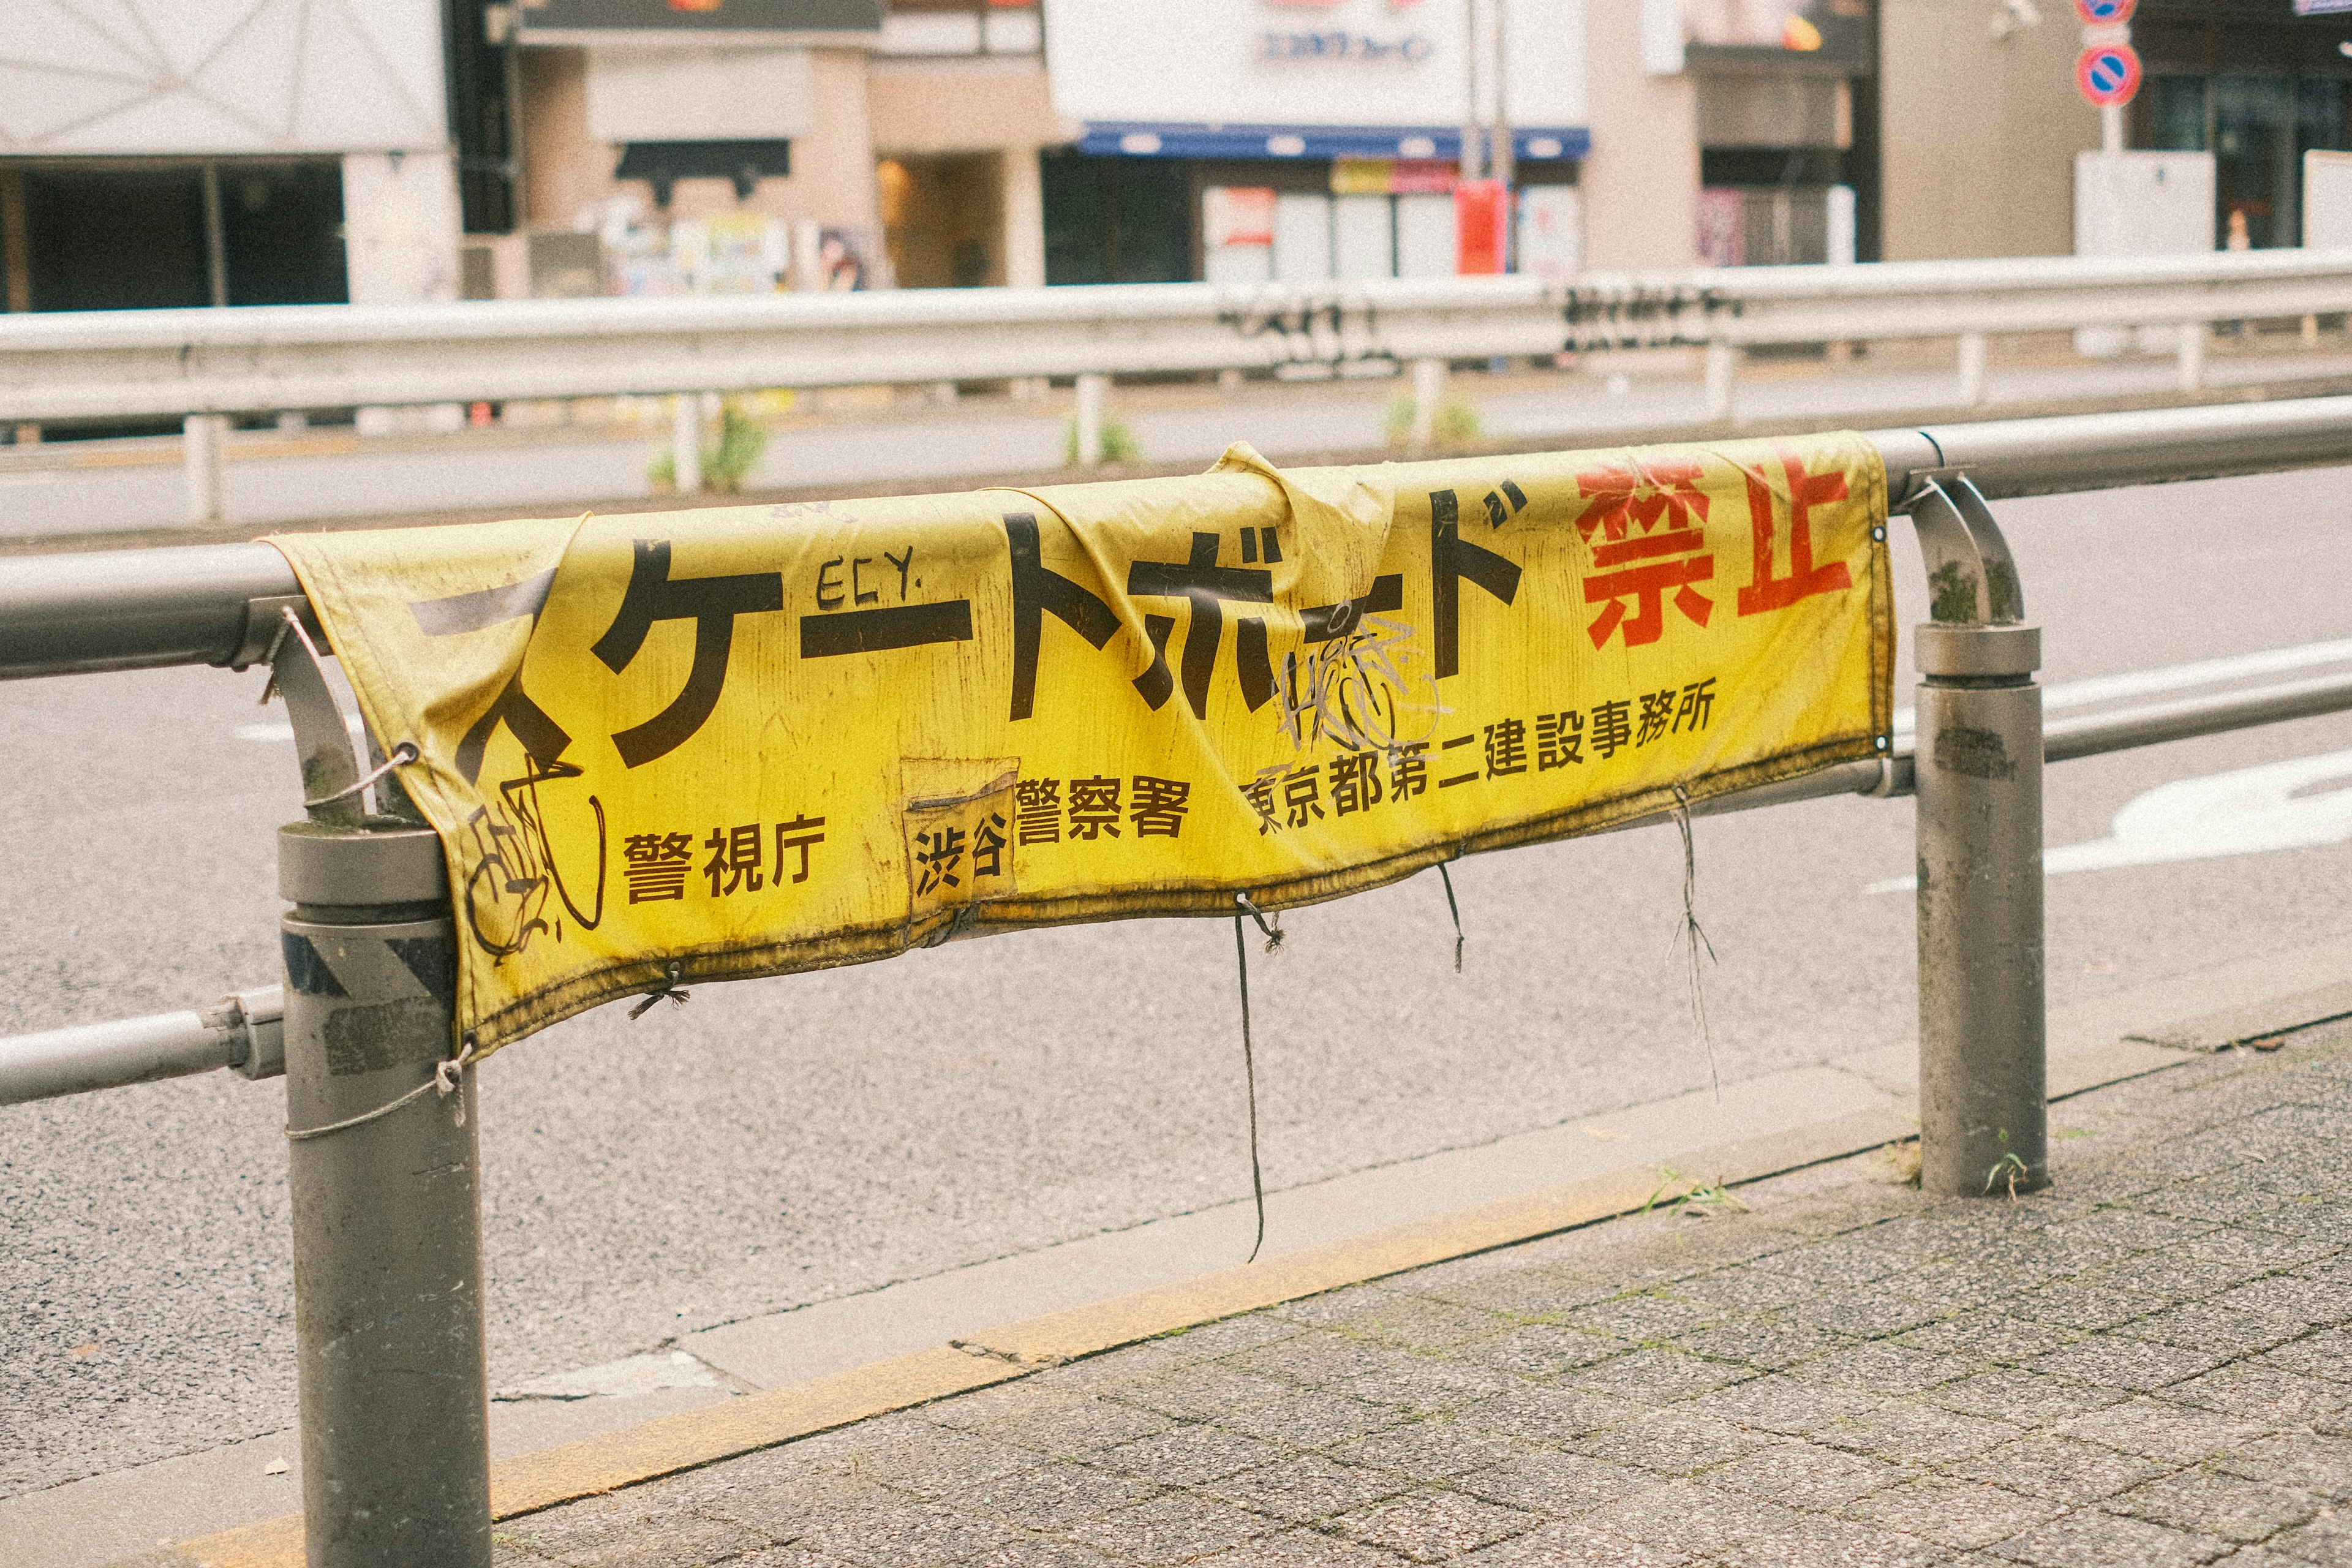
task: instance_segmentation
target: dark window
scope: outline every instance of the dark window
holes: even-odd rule
[[[1045,216],[1047,281],[1054,284],[1183,281],[1192,276],[1192,193],[1187,168],[1181,160],[1136,157],[1094,157],[1065,150],[1043,153],[1041,163]]]
[[[342,303],[349,299],[344,244],[341,170],[335,163],[312,162],[283,164],[218,164],[227,304]]]
[[[35,311],[194,307],[210,304],[201,170],[194,164],[166,169],[30,169],[23,175],[31,307]]]

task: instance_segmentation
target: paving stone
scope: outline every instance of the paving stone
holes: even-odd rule
[[[1958,1357],[1885,1342],[1871,1342],[1832,1352],[1793,1368],[1790,1375],[1889,1394],[1906,1394],[1964,1376],[1974,1369]]]
[[[1578,1309],[1563,1320],[1573,1328],[1636,1343],[1663,1341],[1737,1313],[1715,1305],[1658,1293],[1627,1294]]]
[[[1900,1345],[1958,1356],[1970,1363],[2007,1363],[2025,1361],[2071,1343],[2082,1337],[2082,1331],[2056,1324],[2025,1321],[1990,1308],[1980,1308],[1945,1321],[1904,1333],[1893,1342]]]
[[[1678,1477],[1708,1468],[1748,1453],[1771,1440],[1770,1436],[1702,1415],[1662,1411],[1628,1425],[1599,1432],[1578,1440],[1572,1446],[1575,1451],[1597,1458]]]
[[[2352,1386],[2265,1365],[2240,1363],[2221,1367],[2167,1390],[2168,1398],[2245,1416],[2273,1426],[2309,1423],[2352,1407]]]
[[[655,1562],[685,1565],[720,1562],[771,1542],[768,1532],[738,1521],[701,1516],[646,1488],[585,1500],[561,1509],[499,1525],[496,1533],[510,1537],[515,1546],[545,1561],[566,1564],[570,1568],[597,1568]]]
[[[1673,1404],[1743,1380],[1753,1374],[1745,1368],[1661,1348],[1649,1348],[1562,1373],[1555,1380],[1559,1385],[1655,1405]]]
[[[1776,1370],[1852,1344],[1852,1339],[1804,1322],[1744,1319],[1706,1328],[1683,1336],[1672,1342],[1679,1350],[1760,1370]]]
[[[1036,1453],[982,1434],[925,1425],[909,1434],[879,1438],[871,1449],[852,1451],[850,1460],[855,1474],[929,1498],[961,1492],[1005,1474],[1036,1466]]]
[[[2072,1506],[2100,1501],[2177,1468],[2177,1461],[2158,1461],[2053,1433],[2038,1433],[1989,1450],[1949,1467],[1949,1473],[1958,1479],[1990,1482],[2009,1490]]]
[[[2231,1549],[2228,1542],[2084,1508],[1994,1548],[1994,1555],[2042,1568],[2187,1568],[2211,1562]]]
[[[2279,1535],[2267,1544],[2281,1552],[2302,1561],[2336,1568],[2352,1560],[2352,1514],[2340,1513],[2318,1519]]]
[[[1405,1295],[1331,1325],[1339,1331],[1383,1344],[1417,1349],[1441,1349],[1505,1331],[1517,1325],[1517,1318],[1456,1302],[1418,1295]]]
[[[1407,1490],[1413,1484],[1408,1478],[1388,1471],[1335,1462],[1319,1455],[1298,1455],[1223,1478],[1201,1489],[1223,1500],[1286,1521],[1299,1521],[1320,1520],[1354,1510]]]
[[[1530,1532],[1482,1550],[1462,1560],[1474,1568],[1676,1568],[1693,1562],[1688,1553],[1630,1540],[1594,1529],[1579,1521],[1554,1521]]]
[[[1118,1561],[1149,1564],[1184,1562],[1272,1533],[1281,1526],[1271,1518],[1200,1495],[1177,1492],[1068,1526],[1065,1533]]]
[[[1768,1311],[1814,1299],[1820,1289],[1815,1283],[1794,1274],[1775,1273],[1750,1268],[1734,1268],[1703,1274],[1675,1282],[1675,1293],[1684,1299],[1725,1309],[1727,1316],[1740,1312]]]
[[[2344,1279],[2325,1280],[2293,1275],[2273,1275],[2242,1285],[2218,1297],[2215,1304],[2226,1309],[2315,1325],[2331,1325],[2352,1322],[2352,1294],[2346,1291]]]
[[[1759,1270],[1785,1273],[1827,1285],[1850,1286],[1869,1283],[1902,1271],[1916,1260],[1899,1249],[1874,1246],[1864,1240],[1843,1237],[1766,1257],[1754,1265]]]
[[[1188,1362],[1230,1356],[1305,1332],[1304,1326],[1270,1313],[1255,1312],[1225,1319],[1177,1332],[1150,1343]],[[1126,1359],[1132,1350],[1114,1358],[1093,1358],[1096,1363]]]
[[[1625,1288],[1622,1279],[1593,1278],[1575,1268],[1559,1268],[1509,1271],[1491,1270],[1474,1277],[1423,1284],[1424,1293],[1461,1304],[1525,1318],[1560,1318],[1580,1308],[1621,1295]]]
[[[2237,1475],[2193,1468],[2153,1481],[2107,1500],[2105,1506],[2110,1510],[2241,1543],[2260,1542],[2284,1529],[2312,1519],[2323,1503],[2308,1492]]]
[[[2135,1321],[2123,1330],[2129,1334],[2188,1348],[2218,1351],[2236,1357],[2264,1352],[2302,1333],[2308,1325],[2299,1319],[2287,1319],[2259,1313],[2244,1305],[2231,1306],[2235,1291],[2206,1301],[2179,1305]]]
[[[1980,1256],[1965,1261],[1935,1262],[1909,1270],[1890,1284],[1891,1289],[1956,1310],[2010,1303],[2044,1287],[2063,1272],[2034,1261],[2004,1261]]]
[[[1397,1559],[1385,1552],[1334,1538],[1309,1528],[1298,1528],[1250,1542],[1195,1562],[1216,1568],[1393,1568]]]
[[[1444,1417],[1432,1417],[1392,1427],[1328,1450],[1334,1459],[1397,1472],[1418,1481],[1433,1481],[1501,1463],[1520,1450],[1516,1440],[1489,1430]]]
[[[2103,1207],[2084,1218],[2053,1226],[2046,1233],[2053,1243],[2080,1239],[2112,1245],[2128,1252],[2173,1250],[2188,1239],[2207,1234],[2216,1227],[2212,1222],[2148,1214],[2124,1207]]]
[[[2340,1505],[2352,1500],[2352,1436],[2291,1431],[2259,1439],[2211,1462],[2216,1468],[2238,1475],[2292,1487],[2312,1493],[2326,1504]]]
[[[2179,1464],[2196,1464],[2221,1458],[2272,1433],[2269,1426],[2219,1412],[2182,1405],[2168,1400],[2143,1398],[2128,1401],[2065,1424],[2059,1430],[2064,1435],[2127,1453]]]
[[[1318,1448],[1355,1438],[1395,1424],[1406,1417],[1397,1407],[1377,1405],[1319,1390],[1293,1390],[1278,1400],[1223,1415],[1218,1424],[1250,1436],[1305,1448]]]
[[[1267,1314],[1312,1327],[1327,1328],[1359,1315],[1403,1300],[1388,1280],[1345,1287],[1266,1308]]]
[[[1869,1453],[1892,1461],[1945,1464],[1969,1458],[2019,1436],[2019,1428],[2008,1424],[1949,1412],[1908,1401],[1887,1404],[1864,1415],[1833,1423],[1815,1434],[1816,1440],[1853,1451]]]
[[[1324,1330],[1316,1330],[1224,1359],[1223,1363],[1244,1373],[1310,1387],[1329,1387],[1358,1380],[1369,1373],[1376,1376],[1400,1361],[1400,1353],[1367,1341]]]
[[[1510,1389],[1457,1411],[1455,1419],[1493,1431],[1542,1442],[1562,1444],[1594,1432],[1635,1421],[1654,1414],[1648,1406],[1601,1394],[1536,1385]]]
[[[1943,1408],[2031,1426],[2051,1425],[2116,1403],[2127,1396],[2120,1390],[2075,1383],[2020,1368],[1998,1368],[1930,1389],[1919,1396]]]
[[[2004,1312],[2028,1321],[2045,1323],[2086,1331],[2105,1331],[2149,1313],[2153,1305],[2144,1297],[2106,1286],[2068,1279],[1997,1303]]]
[[[1394,1405],[1408,1413],[1440,1411],[1462,1406],[1518,1384],[1511,1375],[1465,1362],[1445,1360],[1374,1346],[1375,1361],[1324,1379],[1318,1386],[1370,1402]]]
[[[2228,1359],[2224,1355],[2118,1335],[2090,1338],[2027,1362],[2028,1367],[2089,1384],[2146,1393],[2180,1384],[2221,1365]]]
[[[1947,1558],[1948,1550],[1937,1543],[1870,1525],[1810,1516],[1772,1535],[1736,1543],[1715,1552],[1712,1559],[1730,1568],[1921,1568]]]
[[[1100,1450],[1090,1456],[1091,1464],[1160,1486],[1192,1486],[1278,1459],[1286,1451],[1262,1440],[1213,1426],[1186,1423]],[[1121,1498],[1122,1503],[1141,1500],[1139,1496]]]
[[[1769,1445],[1707,1473],[1711,1484],[1735,1488],[1790,1507],[1820,1511],[1839,1509],[1865,1495],[1905,1481],[1916,1473],[1907,1467],[1819,1445],[1794,1441]]]
[[[1109,1395],[1169,1376],[1208,1357],[1181,1350],[1176,1336],[1168,1336],[1127,1348],[1117,1355],[1095,1356],[1040,1371],[1023,1380],[1036,1388],[1071,1396]]]
[[[2286,1269],[2330,1256],[2339,1248],[2335,1245],[2242,1227],[2224,1227],[2184,1244],[2187,1256],[2220,1262],[2249,1265],[2268,1270]]]
[[[1333,1520],[1331,1528],[1351,1539],[1383,1548],[1417,1563],[1451,1560],[1528,1531],[1542,1521],[1535,1515],[1451,1490],[1423,1490],[1408,1494]]]
[[[2293,1203],[2250,1216],[2240,1223],[2245,1227],[2263,1229],[2339,1249],[2352,1243],[2352,1211],[2342,1204],[2303,1196]]]
[[[1860,1415],[1885,1403],[1885,1396],[1826,1382],[1780,1373],[1751,1379],[1709,1395],[1698,1408],[1706,1415],[1771,1432],[1801,1435],[1815,1432],[1839,1420]]]
[[[1659,1484],[1656,1474],[1575,1454],[1542,1449],[1519,1451],[1499,1464],[1454,1477],[1450,1483],[1454,1489],[1534,1513],[1558,1517],[1577,1515]]]
[[[1734,1543],[1785,1531],[1801,1518],[1793,1511],[1738,1490],[1708,1485],[1677,1482],[1640,1492],[1586,1514],[1581,1522],[1594,1530],[1696,1556],[1710,1557]]]
[[[1033,1535],[961,1560],[958,1568],[1107,1568],[1109,1560],[1089,1548],[1072,1542]],[[772,1564],[767,1554],[761,1553],[731,1562],[728,1568],[823,1568],[818,1562],[787,1563],[780,1560]]]
[[[1780,1315],[1790,1321],[1852,1338],[1873,1339],[1899,1333],[1945,1321],[1955,1310],[1951,1304],[1905,1293],[1911,1277],[1906,1273],[1874,1286],[1834,1291],[1790,1303]]]
[[[2137,1206],[2161,1214],[2231,1224],[2278,1205],[2275,1194],[2235,1178],[2224,1176],[2165,1185],[2136,1199]]]
[[[1924,1476],[1905,1484],[1872,1493],[1853,1504],[1846,1511],[1850,1516],[1954,1548],[1985,1548],[2012,1539],[2068,1512],[2067,1505],[2009,1491],[1987,1481]]]
[[[998,1477],[961,1491],[933,1496],[944,1505],[985,1515],[1025,1527],[1045,1521],[1063,1522],[1102,1513],[1148,1499],[1160,1489],[1147,1480],[1061,1460]]]
[[[934,1505],[910,1503],[901,1506],[866,1506],[814,1520],[794,1542],[860,1568],[907,1568],[947,1562],[1007,1545],[1025,1534],[1002,1522],[952,1511]]]
[[[1137,1428],[1109,1442],[1123,1441],[1168,1425],[1173,1419],[1202,1420],[1272,1403],[1294,1394],[1295,1387],[1282,1381],[1215,1363],[1184,1368],[1116,1394],[1118,1404],[1160,1418],[1139,1424]]]
[[[2199,1300],[2215,1295],[2242,1283],[2246,1277],[2242,1267],[2164,1253],[2135,1256],[2085,1274],[2084,1281],[2133,1294],[2159,1296],[2175,1300]]]
[[[1542,1378],[1624,1353],[1629,1348],[1627,1342],[1593,1335],[1572,1328],[1545,1324],[1522,1325],[1504,1334],[1457,1345],[1448,1352],[1452,1360],[1527,1378]]]

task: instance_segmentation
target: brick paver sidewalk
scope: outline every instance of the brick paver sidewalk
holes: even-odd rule
[[[2004,1562],[2041,1564],[2352,1564],[2352,1047],[2321,1044],[2206,1059],[2056,1106],[2059,1186],[2019,1200],[1934,1202],[1893,1183],[1885,1159],[1853,1159],[1739,1190],[1747,1209],[1699,1202],[1230,1320],[974,1394],[499,1526],[501,1563],[815,1568],[837,1563],[1377,1564],[1463,1559],[1489,1568],[1552,1563],[1800,1565]]]

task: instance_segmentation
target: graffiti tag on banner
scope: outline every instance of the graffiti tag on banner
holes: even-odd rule
[[[1236,890],[1277,908],[1381,885],[1465,852],[1565,837],[1695,799],[1878,752],[1890,724],[1892,624],[1880,460],[1857,436],[1278,471],[1243,446],[1195,478],[280,538],[379,738],[420,748],[400,776],[446,844],[461,942],[458,1027],[486,1050],[586,1007],[663,983],[772,974],[877,958],[971,931],[1128,916],[1231,913]]]

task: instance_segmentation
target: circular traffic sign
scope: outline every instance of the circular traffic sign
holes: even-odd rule
[[[2074,6],[2082,22],[2087,26],[2116,25],[2128,22],[2135,8],[2136,0],[2074,0]]]
[[[2091,103],[2101,107],[2128,103],[2141,82],[2142,68],[2136,51],[2127,45],[2102,44],[2084,49],[2078,59],[2076,74],[2078,91]]]

